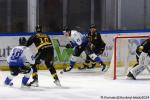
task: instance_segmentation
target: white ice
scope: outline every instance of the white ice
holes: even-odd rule
[[[125,80],[127,79],[121,80],[112,80],[103,76],[103,75],[99,70],[95,71],[77,71],[61,74],[58,73],[62,86],[63,87],[58,87],[53,83],[53,79],[48,70],[44,71],[39,71],[39,87],[25,88],[21,88],[21,79],[23,75],[20,75],[15,78],[14,79],[13,84],[14,82],[14,87],[7,87],[3,85],[3,82],[6,77],[9,73],[8,71],[0,71],[0,100],[124,100],[122,99],[116,99],[104,98],[106,99],[101,98],[102,96],[109,97],[124,96],[122,97],[131,96],[150,96],[150,78],[143,78],[136,80]],[[146,97],[148,98],[143,100],[149,100],[150,98]],[[126,100],[133,100],[131,99],[123,99]],[[140,100],[138,99],[132,99],[135,100]]]

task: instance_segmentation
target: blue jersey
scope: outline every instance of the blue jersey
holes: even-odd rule
[[[9,65],[9,66],[20,67],[25,66],[26,63],[34,64],[35,62],[34,57],[29,48],[24,46],[17,46],[15,47],[11,50],[10,54],[7,59],[7,61]]]

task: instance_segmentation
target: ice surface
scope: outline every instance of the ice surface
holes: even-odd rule
[[[141,78],[137,80],[111,80],[105,77],[103,77],[103,73],[102,73],[97,69],[98,70],[82,71],[76,71],[76,70],[72,72],[62,74],[58,74],[61,82],[62,86],[61,88],[56,86],[53,82],[53,78],[47,70],[45,71],[39,71],[39,83],[40,87],[25,88],[21,88],[21,79],[23,75],[20,75],[15,78],[14,79],[13,84],[14,82],[14,87],[7,87],[3,85],[3,82],[6,77],[9,73],[8,71],[0,71],[0,100],[112,100],[110,99],[102,99],[101,96],[108,96],[106,97],[113,96],[150,96],[150,78]],[[118,100],[118,99],[111,99],[114,100]],[[120,99],[119,100],[123,100],[124,99]],[[124,100],[128,100],[130,99],[126,99]],[[148,99],[145,100],[149,100],[150,98]]]

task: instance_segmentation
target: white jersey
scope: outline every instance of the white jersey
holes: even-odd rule
[[[18,46],[14,47],[11,51],[9,57],[8,55],[7,61],[10,67],[11,66],[17,66],[15,67],[25,66],[25,62],[26,63],[34,64],[35,62],[35,60],[33,54],[30,49],[31,48],[29,48],[25,46]]]
[[[73,46],[80,46],[78,45],[86,44],[88,42],[86,36],[85,36],[79,32],[75,30],[72,30],[71,32],[71,36],[69,37],[70,41],[71,42]]]

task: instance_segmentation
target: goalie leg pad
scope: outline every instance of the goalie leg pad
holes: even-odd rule
[[[136,79],[136,76],[140,74],[145,68],[145,66],[139,65],[137,65],[137,66],[130,70],[130,71],[133,75]]]

